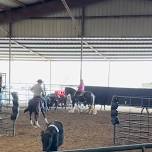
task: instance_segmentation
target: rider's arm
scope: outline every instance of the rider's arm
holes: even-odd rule
[[[45,96],[45,92],[43,88],[41,86],[41,90],[42,96]]]
[[[33,85],[30,89],[33,93],[34,87],[34,86]]]

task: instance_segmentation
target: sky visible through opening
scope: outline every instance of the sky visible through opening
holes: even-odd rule
[[[50,80],[52,84],[78,85],[79,84],[80,74],[80,62],[77,61],[73,62],[68,61],[62,62],[51,62],[25,61],[12,61],[11,64],[11,83],[35,83],[40,77],[45,83],[50,84]],[[110,67],[109,83],[109,87],[122,87],[141,88],[143,83],[148,83],[152,82],[152,73],[151,69],[152,65],[152,62],[148,61],[140,61],[142,62],[137,61],[131,62],[132,61],[123,62],[125,61],[121,62],[111,62]],[[94,86],[108,86],[108,78],[109,64],[110,63],[101,61],[102,62],[85,62],[84,60],[83,65],[83,79],[85,83],[85,85]],[[2,73],[6,73],[7,81],[8,83],[9,71],[9,65],[8,61],[0,61],[0,72]],[[51,77],[50,75],[51,72]]]

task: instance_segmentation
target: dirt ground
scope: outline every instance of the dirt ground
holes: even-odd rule
[[[58,120],[63,122],[65,135],[64,138],[64,143],[60,148],[60,150],[66,150],[82,148],[87,148],[104,146],[108,146],[113,144],[112,139],[112,128],[110,114],[109,112],[105,112],[101,111],[96,115],[90,115],[83,113],[68,113],[67,111],[63,110],[60,110],[56,111],[51,111],[47,113],[47,116],[49,121]],[[0,137],[0,152],[41,152],[42,147],[40,134],[41,130],[36,128],[33,128],[30,124],[28,114],[23,114],[23,112],[20,112],[19,119],[18,117],[16,128],[16,135],[15,137],[11,137],[5,136]],[[42,127],[45,127],[44,120],[42,119],[41,118],[40,123]],[[39,117],[42,118],[42,116]]]

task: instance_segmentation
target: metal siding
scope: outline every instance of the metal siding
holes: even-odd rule
[[[90,19],[86,20],[85,27],[85,36],[89,37],[90,36],[96,37],[108,36],[112,37],[131,36],[152,36],[152,17],[141,17],[139,18],[113,18],[95,19]]]
[[[93,16],[100,15],[98,16],[113,15],[131,15],[142,14],[140,15],[147,14],[152,14],[152,1],[144,0],[105,0],[107,1],[102,1],[97,4],[91,5],[90,4],[87,8],[86,6],[86,15],[89,16]]]
[[[66,8],[64,11],[55,13],[48,14],[46,17],[69,17],[69,15],[66,10]],[[81,12],[82,12],[81,8],[73,8],[75,9],[71,9],[72,14],[74,17],[77,16],[81,16]]]
[[[43,0],[18,0],[20,1],[14,0],[0,0],[0,4],[5,5],[3,6],[15,7],[20,6],[18,5],[22,3],[29,4],[30,4],[42,1]]]
[[[91,19],[85,19],[85,36],[92,36],[96,37],[105,36],[120,36],[118,37],[125,36],[152,36],[152,16],[134,17],[129,16],[127,17],[123,16],[119,17],[111,17],[117,15],[139,15],[152,14],[152,1],[144,0],[110,0],[106,1],[101,1],[101,3],[94,5],[90,5],[86,7],[85,14],[87,16],[105,16],[101,18]],[[72,19],[53,19],[31,19],[13,23],[13,36],[18,37],[73,37],[80,36],[80,30],[79,28],[79,32],[76,32],[72,24]],[[66,11],[63,12],[54,14],[53,13],[52,17],[67,17],[68,15]],[[76,9],[72,9],[73,16],[77,16],[81,15],[81,8]],[[4,32],[0,31],[0,36],[8,36]],[[80,28],[80,25],[81,22],[77,20],[78,27]],[[8,27],[3,26],[8,30]]]
[[[35,2],[43,1],[41,0],[18,0],[23,3],[28,4],[37,3]]]
[[[8,24],[4,24],[0,26],[0,37],[8,37],[9,25]]]
[[[16,37],[74,37],[80,35],[75,30],[73,27],[72,22],[71,20],[57,19],[56,20],[46,19],[42,20],[38,19],[36,20],[26,20],[13,24],[13,36]],[[80,25],[80,21],[77,20],[76,24]],[[80,31],[79,32],[80,34]]]
[[[0,6],[2,3],[2,5],[10,7],[16,7],[20,5],[18,4],[17,1],[4,0],[0,0]]]

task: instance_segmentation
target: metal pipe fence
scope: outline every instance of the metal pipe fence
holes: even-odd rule
[[[91,148],[87,149],[83,149],[69,150],[63,152],[111,152],[120,151],[124,151],[128,150],[126,151],[135,150],[141,150],[141,152],[144,152],[148,149],[152,148],[152,143],[146,143],[142,144],[137,144],[127,145],[115,146],[105,147]]]
[[[152,98],[142,97],[135,97],[121,96],[117,96],[117,99],[116,97],[119,106],[116,108],[118,112],[119,123],[114,125],[114,131],[113,136],[114,144],[131,144],[135,143],[137,144],[148,143],[152,142],[152,116],[150,112],[151,111],[152,103],[151,104]],[[123,111],[124,110],[119,110],[123,107],[127,108]],[[138,110],[134,108],[138,105]],[[145,107],[146,111],[144,112],[143,110]]]
[[[14,136],[14,129],[15,131],[14,121],[11,120],[11,116],[12,106],[2,106],[1,109],[2,107],[0,114],[0,136],[6,135],[7,136]]]
[[[31,91],[30,92],[30,88],[31,88],[33,84],[31,83],[12,83],[11,86],[11,92],[18,92],[19,99],[20,105],[21,106],[26,106],[28,103],[29,99],[31,99],[33,95]],[[45,84],[45,88],[46,94],[54,93],[56,89],[57,90],[63,90],[65,87],[70,86],[74,88],[77,86],[75,85],[69,85],[55,84],[51,84],[51,91],[50,88],[50,84]],[[10,103],[9,102],[9,92],[7,87],[7,85],[4,93],[3,91],[3,95],[1,101],[6,104]]]

